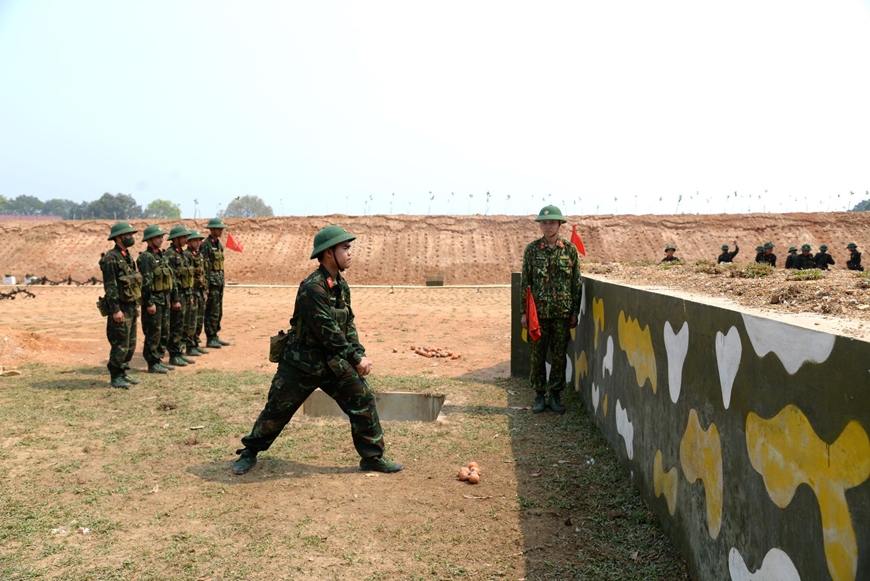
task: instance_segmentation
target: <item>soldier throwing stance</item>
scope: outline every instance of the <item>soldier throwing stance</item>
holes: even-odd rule
[[[565,386],[566,364],[566,352],[571,330],[577,326],[582,284],[579,266],[579,255],[575,245],[558,235],[561,224],[565,222],[560,210],[554,206],[545,206],[537,217],[543,237],[529,244],[524,251],[521,280],[521,289],[531,288],[540,324],[541,336],[537,341],[530,340],[531,348],[531,365],[530,384],[536,393],[536,397],[532,412],[541,413],[548,407],[556,413],[563,414],[565,409],[561,402],[560,395]],[[548,385],[546,376],[545,359],[548,348],[552,351],[552,363]],[[525,299],[523,299],[521,321],[524,328],[529,329],[528,316]]]
[[[383,433],[376,408],[374,394],[363,377],[372,371],[372,364],[359,340],[352,309],[349,286],[341,274],[351,263],[351,241],[356,238],[339,226],[327,226],[315,234],[311,259],[317,258],[321,266],[300,284],[292,317],[290,336],[271,384],[267,402],[248,436],[241,438],[245,447],[237,451],[240,456],[233,465],[233,472],[238,475],[245,474],[255,466],[258,452],[267,450],[311,393],[319,387],[335,400],[350,420],[353,443],[360,456],[360,470],[390,473],[401,471],[403,466],[383,458],[384,448]]]

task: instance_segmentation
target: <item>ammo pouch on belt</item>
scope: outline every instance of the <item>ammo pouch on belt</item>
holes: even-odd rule
[[[152,292],[163,292],[171,290],[172,286],[172,276],[171,269],[167,266],[159,266],[153,270],[153,275]]]
[[[291,335],[281,329],[277,335],[270,337],[270,342],[269,361],[273,363],[277,363],[281,360],[285,348]]]
[[[138,302],[141,298],[141,290],[143,279],[140,273],[136,272],[131,272],[133,273],[123,275],[119,277],[121,298],[124,302],[131,303]]]
[[[179,284],[182,289],[189,289],[193,287],[195,278],[194,273],[196,268],[192,266],[182,266],[177,269],[177,273]]]
[[[212,271],[224,271],[224,256],[223,252],[219,250],[215,250],[213,255],[212,264]]]
[[[102,317],[108,317],[109,313],[107,302],[104,296],[102,296],[97,299],[96,305]]]
[[[205,269],[201,264],[197,264],[194,269],[195,288],[199,290],[208,288],[208,283],[205,274]]]

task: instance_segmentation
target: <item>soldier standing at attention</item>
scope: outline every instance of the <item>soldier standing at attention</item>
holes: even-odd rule
[[[521,307],[523,328],[528,329],[529,323],[525,297],[526,289],[530,288],[539,320],[541,335],[537,341],[530,339],[531,357],[530,385],[536,394],[532,413],[541,413],[547,408],[559,414],[564,414],[566,410],[561,401],[561,394],[566,382],[566,352],[571,330],[577,326],[581,296],[582,282],[577,248],[569,241],[559,236],[559,229],[566,221],[558,207],[550,205],[541,209],[536,219],[543,236],[527,245],[523,256],[521,282],[523,298]],[[546,355],[549,347],[552,353],[551,366],[548,386],[546,372]]]
[[[734,258],[739,252],[739,248],[735,239],[734,244],[734,248],[735,248],[733,252],[729,252],[729,246],[724,244],[721,248],[722,252],[717,259],[717,263],[721,264],[724,263],[732,263]]]
[[[756,247],[756,252],[755,263],[759,263],[763,262],[764,250],[764,246],[760,245]]]
[[[184,344],[183,339],[185,323],[188,319],[193,299],[192,294],[194,284],[193,269],[188,263],[184,247],[187,240],[188,230],[181,224],[170,229],[169,240],[173,243],[166,252],[169,264],[173,273],[175,283],[172,294],[172,303],[170,315],[170,334],[168,348],[170,357],[169,363],[174,366],[185,366],[196,362],[192,359],[186,357],[183,352]]]
[[[773,252],[774,245],[770,242],[766,242],[763,247],[763,253],[761,257],[761,261],[770,265],[775,268],[776,264],[777,257]]]
[[[816,264],[816,268],[823,270],[829,270],[828,265],[835,265],[835,262],[831,255],[827,253],[828,247],[825,245],[821,245],[819,248],[820,252],[815,255],[814,259]]]
[[[204,320],[204,326],[207,339],[206,347],[219,349],[223,346],[230,346],[229,342],[224,341],[217,335],[221,329],[222,305],[225,284],[224,265],[224,251],[220,241],[223,231],[227,227],[220,218],[213,218],[207,224],[210,234],[201,245],[200,251],[206,262],[206,274],[208,281],[208,289]]]
[[[193,294],[194,302],[192,310],[191,320],[187,336],[187,352],[192,355],[194,351],[198,354],[206,354],[210,352],[200,346],[200,338],[203,326],[208,287],[205,268],[205,261],[199,250],[203,236],[194,230],[190,230],[187,241],[189,258],[194,268],[194,283]]]
[[[789,253],[786,259],[785,266],[786,269],[795,269],[796,267],[797,252],[797,248],[793,246],[788,249]]]
[[[142,277],[136,270],[136,266],[127,249],[135,245],[135,238],[131,235],[139,232],[127,222],[118,222],[111,227],[108,240],[114,240],[115,246],[100,259],[105,295],[104,302],[107,315],[107,337],[111,347],[107,367],[111,376],[111,387],[128,389],[131,384],[137,384],[141,381],[128,375],[129,363],[135,351],[138,308],[141,298]]]
[[[137,260],[138,269],[143,278],[142,291],[142,306],[143,356],[148,365],[148,373],[166,374],[170,368],[162,364],[161,360],[165,354],[168,343],[170,326],[170,295],[173,285],[172,271],[161,249],[166,233],[156,225],[150,225],[144,231],[143,240],[147,245],[146,250],[140,254]]]
[[[311,259],[318,259],[320,267],[299,284],[289,337],[271,384],[267,402],[248,436],[241,438],[245,448],[236,451],[240,456],[233,464],[233,472],[238,475],[245,474],[255,466],[258,453],[267,450],[306,399],[318,387],[335,400],[350,420],[353,443],[360,457],[359,470],[389,473],[401,471],[403,467],[384,458],[384,441],[373,392],[364,379],[372,370],[372,361],[366,356],[355,326],[349,286],[341,273],[352,264],[351,242],[356,238],[339,226],[327,226],[315,234]]]
[[[681,260],[674,255],[676,249],[674,245],[667,245],[665,249],[666,256],[660,262],[678,262]]]
[[[847,262],[847,267],[849,270],[860,271],[864,271],[864,269],[861,265],[861,253],[858,251],[857,246],[853,241],[847,245],[847,248],[850,252],[850,258]]]
[[[798,270],[808,270],[817,268],[813,255],[811,253],[811,247],[808,243],[801,246],[801,253],[796,256],[794,260],[794,268]]]

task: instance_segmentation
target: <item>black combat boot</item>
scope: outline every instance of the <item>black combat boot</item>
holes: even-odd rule
[[[395,473],[403,470],[403,465],[390,461],[382,457],[375,457],[373,458],[364,458],[360,460],[359,466],[361,471],[375,471],[385,473]]]
[[[543,392],[538,392],[535,399],[535,403],[531,410],[534,414],[541,413],[546,410],[545,395]]]
[[[235,475],[242,475],[247,473],[256,465],[258,452],[249,448],[245,448],[236,451],[236,453],[240,455],[238,459],[233,463],[232,470]]]
[[[562,405],[560,396],[560,392],[551,392],[550,396],[547,402],[547,407],[557,414],[563,414],[566,412],[566,408]]]

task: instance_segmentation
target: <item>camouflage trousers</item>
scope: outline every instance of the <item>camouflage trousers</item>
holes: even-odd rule
[[[156,312],[152,315],[148,314],[147,307],[142,307],[143,353],[143,357],[150,366],[158,362],[165,356],[170,334],[170,309],[168,296],[164,305],[155,304]]]
[[[322,376],[304,373],[281,359],[272,381],[266,405],[256,421],[249,435],[242,438],[243,446],[258,452],[268,449],[306,399],[319,387],[335,400],[350,420],[353,443],[359,455],[363,458],[382,456],[384,450],[383,433],[375,404],[375,395],[364,379],[351,367],[338,378],[328,367]]]
[[[187,343],[195,346],[199,346],[204,323],[204,317],[206,305],[206,295],[205,291],[195,291],[194,295],[195,301],[195,312],[194,321],[192,327],[192,342]]]
[[[184,323],[183,344],[189,347],[195,347],[198,343],[198,336],[196,335],[197,317],[200,310],[204,310],[204,300],[201,291],[194,291],[191,296],[192,302],[189,307]]]
[[[125,320],[119,324],[115,322],[111,313],[107,316],[107,338],[111,346],[107,366],[112,378],[124,375],[134,354],[136,343],[137,315],[137,305],[133,303],[121,304],[121,310],[124,314]]]
[[[205,308],[204,319],[204,326],[206,337],[211,339],[217,336],[221,329],[222,310],[222,306],[224,291],[224,287],[210,286]]]
[[[169,356],[176,356],[182,354],[184,345],[183,341],[185,328],[185,323],[189,318],[191,306],[190,302],[191,298],[189,294],[182,294],[180,299],[181,309],[177,311],[170,309],[170,331],[168,345]]]
[[[552,393],[562,392],[566,384],[565,379],[567,363],[566,355],[567,347],[570,337],[570,318],[539,319],[542,335],[538,341],[530,341],[531,355],[531,362],[530,385],[538,394],[544,394],[548,391]],[[546,357],[548,348],[552,353],[549,385],[547,384],[546,365]]]

